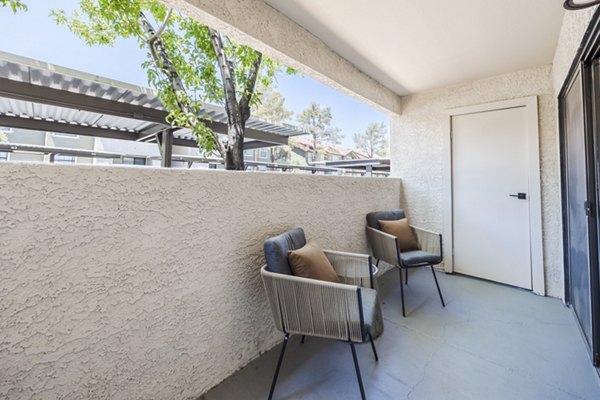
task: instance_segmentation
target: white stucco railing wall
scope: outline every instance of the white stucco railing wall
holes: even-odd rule
[[[275,330],[258,271],[264,260],[262,249],[264,239],[298,225],[304,228],[308,237],[317,239],[324,247],[356,252],[366,252],[365,215],[369,211],[399,207],[400,187],[399,179],[333,177],[258,173],[2,163],[0,167],[0,398],[129,399],[167,398],[172,399],[195,398],[282,340]]]

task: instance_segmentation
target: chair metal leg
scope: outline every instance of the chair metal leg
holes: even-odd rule
[[[381,259],[377,259],[375,266],[378,267],[380,260]]]
[[[368,336],[372,349],[374,356],[376,361],[378,361],[378,356],[374,343],[372,336],[370,332],[368,332]]]
[[[354,345],[354,343],[350,341],[350,344],[352,352],[355,367],[357,378],[359,385],[362,400],[366,400],[366,396],[365,393],[361,376],[360,370],[356,353]]]
[[[268,399],[271,400],[273,395],[278,377],[282,363],[289,337],[289,333],[285,333],[284,339],[281,352],[279,358],[274,376],[270,390]]]
[[[402,314],[404,318],[405,316],[405,309],[404,300],[403,285],[402,280],[403,282],[402,272],[402,268],[399,268],[400,280],[401,299],[402,307]]]
[[[435,282],[443,307],[445,307],[445,303],[442,295],[435,272],[435,270],[433,266],[430,266],[432,271]]]
[[[302,335],[301,338],[301,344],[304,344],[305,340],[305,335]]]
[[[405,283],[407,286],[408,282],[408,268],[405,272]]]

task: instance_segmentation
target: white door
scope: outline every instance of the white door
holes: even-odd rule
[[[526,106],[510,108],[452,116],[451,138],[452,142],[452,196],[454,259],[454,271],[469,275],[532,290],[532,280],[529,215],[529,172],[528,123]]]

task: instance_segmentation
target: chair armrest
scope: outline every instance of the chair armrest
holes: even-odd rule
[[[442,245],[442,234],[419,228],[411,225],[411,227],[416,236],[420,246],[421,250],[436,254],[443,258]]]
[[[367,235],[374,257],[387,263],[393,266],[399,266],[399,250],[397,238],[380,230],[369,227],[366,227]]]
[[[322,281],[270,272],[264,265],[261,269],[261,275],[269,301],[277,329],[287,333],[299,334],[359,342],[364,340],[365,329],[362,317],[362,305],[359,301],[365,291],[373,291],[351,285]]]
[[[338,276],[343,283],[359,286],[373,288],[372,278],[376,271],[376,267],[372,265],[371,256],[363,254],[343,252],[330,250],[323,250]]]

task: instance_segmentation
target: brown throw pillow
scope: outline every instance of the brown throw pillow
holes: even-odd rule
[[[396,236],[399,242],[400,248],[402,252],[411,251],[420,249],[417,239],[415,237],[407,219],[405,218],[398,220],[377,220],[383,232]]]
[[[293,275],[301,277],[339,283],[339,280],[331,264],[317,242],[310,239],[306,245],[299,249],[288,252],[288,258],[292,271]]]

